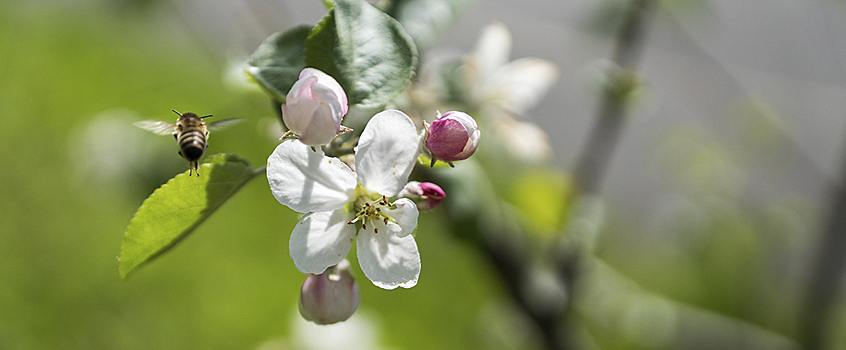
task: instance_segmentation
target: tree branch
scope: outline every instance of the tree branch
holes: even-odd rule
[[[827,326],[831,320],[833,308],[842,285],[843,277],[846,270],[846,218],[846,189],[840,184],[831,184],[834,196],[826,225],[821,237],[816,252],[812,257],[816,258],[811,268],[807,285],[800,323],[800,341],[809,349],[820,349],[825,345]],[[841,173],[841,181],[846,178],[846,161],[844,161]],[[846,150],[842,157],[846,160]]]
[[[646,25],[646,19],[653,10],[655,0],[633,0],[627,10],[624,20],[619,29],[613,60],[621,69],[612,77],[612,81],[603,94],[596,121],[583,152],[574,169],[574,178],[580,194],[593,194],[597,193],[619,139],[625,120],[624,116],[626,107],[624,97],[634,86],[632,81],[634,72],[641,53],[641,48]]]
[[[432,171],[427,168],[420,170],[422,177],[432,179],[447,186],[447,193],[455,193],[474,205],[445,202],[444,208],[450,217],[450,226],[455,236],[469,241],[485,254],[502,280],[510,296],[535,323],[548,349],[561,350],[573,347],[574,343],[569,331],[567,311],[573,297],[572,286],[576,277],[581,253],[577,251],[571,254],[549,251],[553,260],[539,260],[525,248],[530,244],[525,233],[521,230],[518,219],[501,200],[495,197],[492,186],[482,172],[469,164],[462,166],[463,173],[457,169],[447,172]],[[634,76],[624,71],[632,72],[640,55],[643,34],[647,15],[652,12],[655,0],[633,0],[619,30],[613,60],[624,69],[603,96],[597,121],[581,159],[576,168],[576,180],[580,196],[596,193],[622,129],[626,104],[621,98],[632,86],[630,78]],[[546,269],[551,267],[570,292],[569,300],[544,300],[529,287],[537,269]]]

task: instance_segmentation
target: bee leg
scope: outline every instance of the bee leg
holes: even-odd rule
[[[194,170],[198,177],[200,176],[199,171],[199,163],[198,161],[194,161],[192,165],[194,169]]]

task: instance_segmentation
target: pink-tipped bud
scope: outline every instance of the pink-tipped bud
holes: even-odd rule
[[[330,267],[323,273],[319,275],[309,275],[304,282],[301,289],[299,308],[301,314],[305,319],[321,325],[331,324],[347,320],[356,310],[360,302],[360,289],[354,278],[349,262],[345,258],[338,265]]]
[[[303,143],[310,146],[319,146],[330,143],[341,129],[341,122],[348,109],[348,101],[344,90],[335,79],[319,70],[312,68],[306,68],[301,73],[298,80],[292,87],[286,97],[286,103],[282,105],[283,120],[288,129],[299,136],[299,140]]]
[[[480,132],[474,119],[466,113],[455,111],[451,111],[439,116],[440,117],[428,126],[427,137],[425,141],[426,148],[430,151],[434,158],[444,161],[449,162],[467,159],[475,152],[478,147],[480,139]]]
[[[438,185],[428,182],[421,183],[416,181],[410,181],[403,189],[398,196],[408,198],[415,200],[418,199],[423,199],[423,201],[417,203],[417,209],[427,211],[433,210],[439,206],[446,194]]]

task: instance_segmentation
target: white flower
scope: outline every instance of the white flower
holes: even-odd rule
[[[502,140],[502,144],[508,152],[518,159],[531,163],[539,163],[552,157],[552,149],[549,143],[549,137],[545,131],[534,123],[527,121],[519,121],[512,118],[500,118],[492,122],[493,132]]]
[[[523,119],[528,111],[535,107],[557,81],[559,76],[559,69],[553,62],[533,57],[519,59],[508,62],[512,46],[512,37],[507,27],[503,23],[495,22],[483,28],[474,53],[466,59],[468,76],[471,88],[471,98],[474,104],[481,107],[484,114],[490,116],[494,131],[502,140],[507,152],[517,159],[529,162],[539,162],[547,159],[553,154],[545,131],[530,121]]]
[[[512,46],[512,37],[507,27],[499,22],[494,22],[483,28],[474,53],[468,59],[467,63],[470,67],[468,71],[470,81],[472,85],[472,98],[478,105],[494,104],[514,114],[523,115],[540,101],[557,81],[559,76],[559,69],[553,62],[533,57],[523,58],[508,62]]]
[[[295,211],[307,214],[301,218],[292,232],[289,245],[290,255],[299,271],[308,274],[319,274],[344,259],[356,238],[358,260],[365,275],[377,286],[385,289],[410,288],[416,285],[420,270],[420,258],[414,237],[410,235],[417,225],[418,209],[412,200],[403,198],[390,202],[404,187],[417,158],[420,142],[415,126],[408,116],[398,110],[386,110],[374,116],[363,131],[356,149],[355,172],[337,158],[325,156],[319,148],[315,150],[301,142],[282,142],[268,159],[267,174],[272,192],[279,202]],[[360,223],[361,229],[356,233],[356,223]]]

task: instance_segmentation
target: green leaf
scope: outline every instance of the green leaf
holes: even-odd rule
[[[348,96],[349,102],[352,103],[350,81],[341,73],[341,64],[337,62],[341,58],[335,56],[340,56],[335,48],[338,44],[338,39],[335,34],[336,30],[334,9],[330,9],[328,13],[311,31],[306,42],[305,55],[305,61],[307,66],[316,68],[333,77],[341,84]]]
[[[298,78],[300,73],[305,67],[304,56],[306,41],[312,26],[302,25],[282,32],[272,34],[263,42],[249,58],[247,71],[272,98],[284,103],[287,93]]]
[[[350,103],[363,108],[374,108],[383,106],[392,98],[405,89],[414,74],[414,68],[417,62],[417,50],[411,38],[397,21],[363,0],[337,0],[327,16],[313,29],[307,40],[305,52],[305,60],[306,66],[317,68],[334,77],[342,86],[347,93]]]
[[[123,242],[119,262],[120,275],[122,279],[139,266],[155,258],[173,247],[188,235],[243,186],[262,172],[254,170],[244,158],[233,154],[220,154],[209,158],[206,164],[201,165],[199,170],[200,176],[189,176],[187,171],[173,178],[153,192],[141,205],[127,228]]]
[[[400,22],[419,48],[423,48],[428,47],[434,43],[440,33],[449,28],[455,23],[459,14],[468,4],[471,0],[397,0],[393,2],[393,6],[389,13],[393,18]]]

